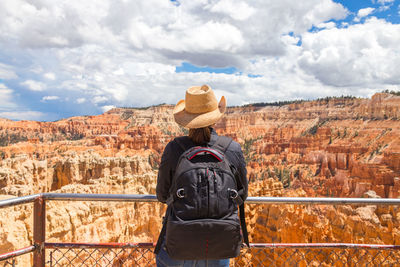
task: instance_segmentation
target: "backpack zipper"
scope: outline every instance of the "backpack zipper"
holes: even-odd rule
[[[215,169],[213,169],[214,177],[214,192],[217,196],[218,194],[217,185],[217,181]]]
[[[210,199],[210,191],[209,176],[209,170],[210,169],[206,168],[206,172],[207,186],[207,194],[208,192],[207,201],[207,217],[211,216],[210,215],[209,213]]]

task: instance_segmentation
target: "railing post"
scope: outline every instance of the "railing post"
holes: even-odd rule
[[[33,266],[36,267],[44,267],[45,265],[45,230],[46,212],[45,199],[41,196],[34,201],[33,228],[33,233],[34,245],[36,246],[36,250],[34,251]]]

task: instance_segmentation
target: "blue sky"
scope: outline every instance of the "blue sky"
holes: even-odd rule
[[[290,0],[273,1],[213,0],[175,1],[159,0],[137,1],[90,0],[84,1],[73,0],[66,2],[47,0],[6,0],[0,2],[0,117],[18,120],[36,120],[51,121],[73,116],[101,114],[113,107],[124,106],[142,107],[162,103],[174,103],[183,98],[186,89],[194,85],[209,84],[219,97],[225,95],[229,105],[301,99],[312,99],[328,96],[350,95],[368,97],[385,89],[400,90],[400,24],[400,1],[386,0],[343,1],[321,0],[294,1]]]
[[[361,9],[370,8],[375,8],[370,15],[380,18],[385,19],[393,23],[400,23],[399,8],[399,1],[370,1],[366,0],[362,1],[357,1],[341,0],[336,2],[340,3],[346,7],[353,14],[346,19],[350,24],[352,19],[357,16],[358,11]]]

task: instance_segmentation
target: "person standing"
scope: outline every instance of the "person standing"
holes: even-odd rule
[[[207,85],[190,87],[186,92],[185,100],[180,100],[174,108],[173,113],[176,123],[190,130],[188,136],[177,137],[166,145],[161,160],[158,173],[156,192],[159,201],[168,205],[162,228],[155,251],[157,267],[178,266],[229,266],[229,258],[238,256],[243,240],[248,245],[247,231],[244,220],[244,209],[243,202],[247,199],[248,191],[247,170],[240,144],[227,137],[218,136],[212,125],[221,119],[226,109],[226,101],[223,95],[218,103],[211,87]],[[240,224],[238,216],[238,205],[240,209]]]

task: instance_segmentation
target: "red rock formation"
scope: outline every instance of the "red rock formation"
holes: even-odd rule
[[[230,136],[241,144],[247,164],[250,183],[250,196],[296,196],[363,197],[366,193],[382,197],[400,197],[400,97],[387,94],[376,94],[370,99],[342,98],[296,103],[284,106],[246,107],[228,108],[226,116],[215,125],[217,132]],[[24,195],[55,190],[59,192],[116,193],[154,193],[157,167],[165,145],[176,136],[183,135],[186,131],[173,122],[172,106],[164,105],[145,109],[115,109],[98,116],[75,117],[54,122],[13,121],[0,119],[0,183],[0,195]],[[247,207],[252,241],[261,242],[367,242],[393,244],[400,240],[399,224],[400,216],[398,209],[384,209],[380,207],[310,207],[288,205],[284,207],[255,205]],[[105,234],[106,225],[115,225],[112,231],[123,231],[128,239],[133,237],[145,240],[156,238],[163,207],[145,208],[147,222],[141,221],[137,212],[128,213],[124,219],[117,222],[111,219],[112,209],[87,205],[80,206],[80,211],[70,204],[63,206],[51,206],[49,213],[56,219],[50,222],[49,238],[53,240],[76,241],[87,239],[119,240],[115,234]],[[70,218],[79,217],[65,227],[57,223],[64,215],[56,209],[64,209]],[[24,243],[16,237],[8,238],[0,229],[0,239],[11,246]],[[29,213],[21,209],[15,213],[15,218],[29,218]],[[25,223],[17,229],[25,239],[29,237]],[[115,213],[122,217],[128,206],[122,206]],[[133,218],[138,221],[137,225],[128,222]],[[100,217],[89,217],[96,211]]]
[[[296,103],[279,107],[259,107],[229,108],[226,115],[216,126],[218,132],[231,136],[245,146],[245,155],[249,163],[249,172],[251,180],[266,177],[282,178],[271,172],[275,167],[279,167],[298,186],[303,186],[305,191],[320,195],[360,196],[367,190],[375,190],[381,197],[397,196],[394,178],[399,176],[400,165],[399,118],[400,97],[384,93],[373,95],[372,100],[349,98],[324,100]],[[22,153],[27,154],[28,158],[37,159],[51,158],[64,151],[73,150],[81,150],[90,147],[96,150],[102,149],[110,152],[152,150],[159,156],[167,142],[175,136],[183,134],[183,129],[173,123],[171,112],[172,106],[163,105],[146,109],[114,109],[102,115],[97,116],[75,117],[55,122],[44,122],[0,120],[0,132],[3,136],[3,144],[26,140],[29,144],[24,142],[2,148],[0,153],[2,158],[9,158]],[[67,141],[60,146],[56,140],[80,139],[82,141]],[[57,151],[50,149],[57,146]],[[336,189],[331,187],[337,185]]]

